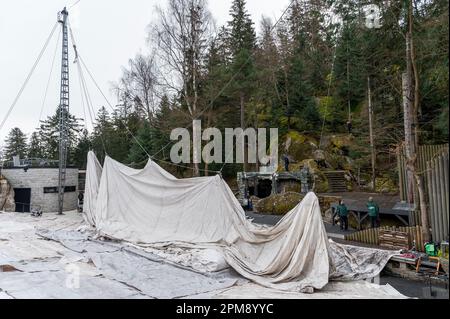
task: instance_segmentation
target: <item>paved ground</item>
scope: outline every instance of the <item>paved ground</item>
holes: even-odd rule
[[[296,292],[286,292],[265,287],[249,282],[231,269],[213,273],[209,270],[205,273],[194,272],[191,268],[214,267],[220,270],[223,264],[221,259],[213,260],[202,252],[171,247],[163,250],[133,246],[129,244],[97,240],[93,239],[95,232],[84,224],[81,214],[70,212],[62,216],[46,214],[40,218],[33,218],[28,214],[0,213],[0,299],[35,299],[72,298],[76,299],[107,298],[119,299],[152,298],[222,298],[242,299],[266,298],[275,299],[281,298],[310,299],[382,299],[405,298],[399,292],[386,285],[379,286],[366,282],[331,282],[323,289],[312,294],[304,294]]]
[[[380,280],[380,284],[389,284],[399,291],[401,293],[409,297],[424,299],[449,299],[449,292],[448,287],[432,285],[431,287],[429,283],[419,281],[415,281],[396,277],[389,275],[382,274]],[[345,241],[343,236],[356,230],[342,231],[338,225],[334,226],[325,222],[325,227],[329,237],[333,239],[336,242],[344,244],[349,244],[373,248],[373,246],[364,244]],[[270,225],[275,225],[281,218],[281,216],[259,214],[252,212],[246,212],[247,216],[253,219],[255,223]]]
[[[430,285],[426,283],[417,281],[409,280],[391,276],[385,275],[380,278],[380,284],[389,284],[402,294],[407,296],[422,299],[449,299],[449,293],[448,286],[446,287],[442,285]]]

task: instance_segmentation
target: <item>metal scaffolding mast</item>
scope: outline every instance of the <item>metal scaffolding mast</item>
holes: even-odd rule
[[[58,191],[59,207],[58,214],[63,214],[64,192],[66,177],[67,155],[68,133],[69,100],[69,59],[68,38],[67,17],[69,15],[65,7],[61,12],[58,13],[58,22],[61,23],[63,39],[62,44],[61,82],[60,95],[60,102],[58,110],[59,114],[59,180]]]

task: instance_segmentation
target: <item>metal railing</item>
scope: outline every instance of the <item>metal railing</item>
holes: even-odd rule
[[[25,168],[23,169],[30,168],[59,168],[59,162],[58,160],[54,160],[44,159],[32,158],[34,159],[22,159],[19,161],[19,165],[13,161],[8,161],[1,163],[0,168],[8,169],[9,168]],[[76,167],[72,165],[68,165],[67,168],[74,168]]]

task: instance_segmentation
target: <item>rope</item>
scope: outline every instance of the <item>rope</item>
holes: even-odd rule
[[[82,90],[81,76],[79,76],[79,84],[80,88],[81,102],[83,110],[84,120],[84,125],[86,132],[88,129],[87,124],[86,107],[84,101],[83,88]]]
[[[95,127],[94,120],[95,116],[94,115],[94,109],[91,98],[90,99],[90,94],[87,88],[86,81],[80,65],[81,64],[77,63],[77,66],[82,86],[85,96],[88,109],[92,127],[94,128]],[[107,155],[106,145],[103,130],[99,136],[100,137],[104,153]]]
[[[234,80],[237,77],[252,58],[255,53],[256,52],[252,52],[252,53],[247,59],[241,66],[237,72],[236,72],[219,92],[219,93],[215,95],[213,99],[210,101],[209,105],[198,114],[197,117],[201,116],[214,105],[214,102],[218,99]],[[270,33],[272,33],[280,22],[284,16],[296,1],[297,0],[292,0],[288,7],[284,10],[282,14],[271,28]],[[162,152],[163,151],[173,143],[169,141],[169,143],[151,157],[152,159]],[[193,123],[190,123],[186,128],[185,126],[186,129],[191,127]]]
[[[79,59],[86,70],[90,76],[91,80],[92,80],[112,111],[114,111],[114,109],[109,101],[97,83],[93,77],[92,73],[89,70],[83,60],[81,56],[79,54]],[[129,129],[126,123],[121,119],[119,119],[127,130],[128,132],[133,138],[150,159],[151,160],[153,160],[149,153],[148,152],[145,148]],[[188,166],[182,165],[177,164],[159,159],[154,159],[160,162],[168,164],[182,168],[189,169],[193,170],[193,168]],[[200,171],[206,172],[206,170],[202,169],[199,168],[199,172]],[[214,172],[214,171],[207,170],[210,172]]]
[[[327,99],[325,106],[325,110],[323,118],[320,141],[319,146],[319,150],[321,150],[322,146],[324,130],[325,129],[326,117],[328,110],[328,104],[329,98],[331,94],[331,88],[332,82],[334,75],[334,69],[336,58],[337,43],[336,43],[334,48],[334,52],[333,54],[331,72],[329,82],[328,84]]]
[[[49,35],[45,43],[31,69],[27,77],[18,93],[8,111],[4,117],[0,125],[0,131],[2,130],[6,122],[17,103],[26,87],[37,66],[41,59],[55,31],[58,24],[58,22],[56,22]]]
[[[160,159],[156,159],[156,155],[160,154],[163,151],[172,144],[172,141],[170,142],[152,156],[148,152],[144,146],[140,142],[129,129],[125,122],[121,119],[119,119],[122,123],[128,132],[133,138],[139,146],[146,154],[151,160],[155,160],[176,166],[190,169],[194,171],[194,168],[188,166],[180,165],[165,161]],[[214,103],[216,99],[222,95],[223,93],[240,73],[242,70],[252,58],[254,53],[247,58],[247,59],[219,92],[211,101],[207,107],[200,112],[197,116],[199,117],[205,113]],[[80,54],[78,54],[78,58],[82,65],[88,73],[92,81],[103,97],[112,111],[114,111],[114,108],[111,104],[108,99],[99,86],[89,69],[86,65]],[[284,11],[280,17],[272,27],[269,33],[272,33],[276,27],[293,4],[294,4],[295,0],[293,0],[289,5]],[[70,30],[72,38],[73,43],[75,43],[73,36],[72,30]],[[208,171],[200,168],[199,167],[199,171],[207,172]],[[191,123],[185,128],[187,129],[193,124]],[[223,166],[221,171],[215,173],[221,173],[223,169]],[[209,170],[208,172],[215,172]]]
[[[78,54],[79,60],[82,64],[82,65],[88,73],[88,74],[96,87],[105,100],[112,111],[114,111],[114,107],[111,104],[106,96],[103,92],[94,78],[92,74],[84,62],[80,54],[79,56]],[[123,124],[127,131],[132,137],[143,151],[144,151],[149,158],[152,158],[146,149],[130,130],[126,124],[123,120],[119,118],[119,121]]]
[[[79,0],[77,1],[68,8],[68,10],[69,10],[78,4],[81,0]]]
[[[42,119],[42,115],[44,110],[48,92],[49,87],[51,79],[51,77],[53,73],[54,63],[56,59],[56,55],[58,50],[60,37],[62,32],[61,30],[60,33],[59,32],[57,42],[56,44],[54,54],[52,61],[51,67],[47,83],[43,100],[40,112],[38,124],[40,123]]]

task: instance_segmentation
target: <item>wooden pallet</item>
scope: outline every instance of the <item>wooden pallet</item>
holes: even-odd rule
[[[409,249],[410,247],[410,242],[409,238],[408,233],[404,232],[388,230],[380,229],[379,232],[379,243],[381,247],[392,249]]]

